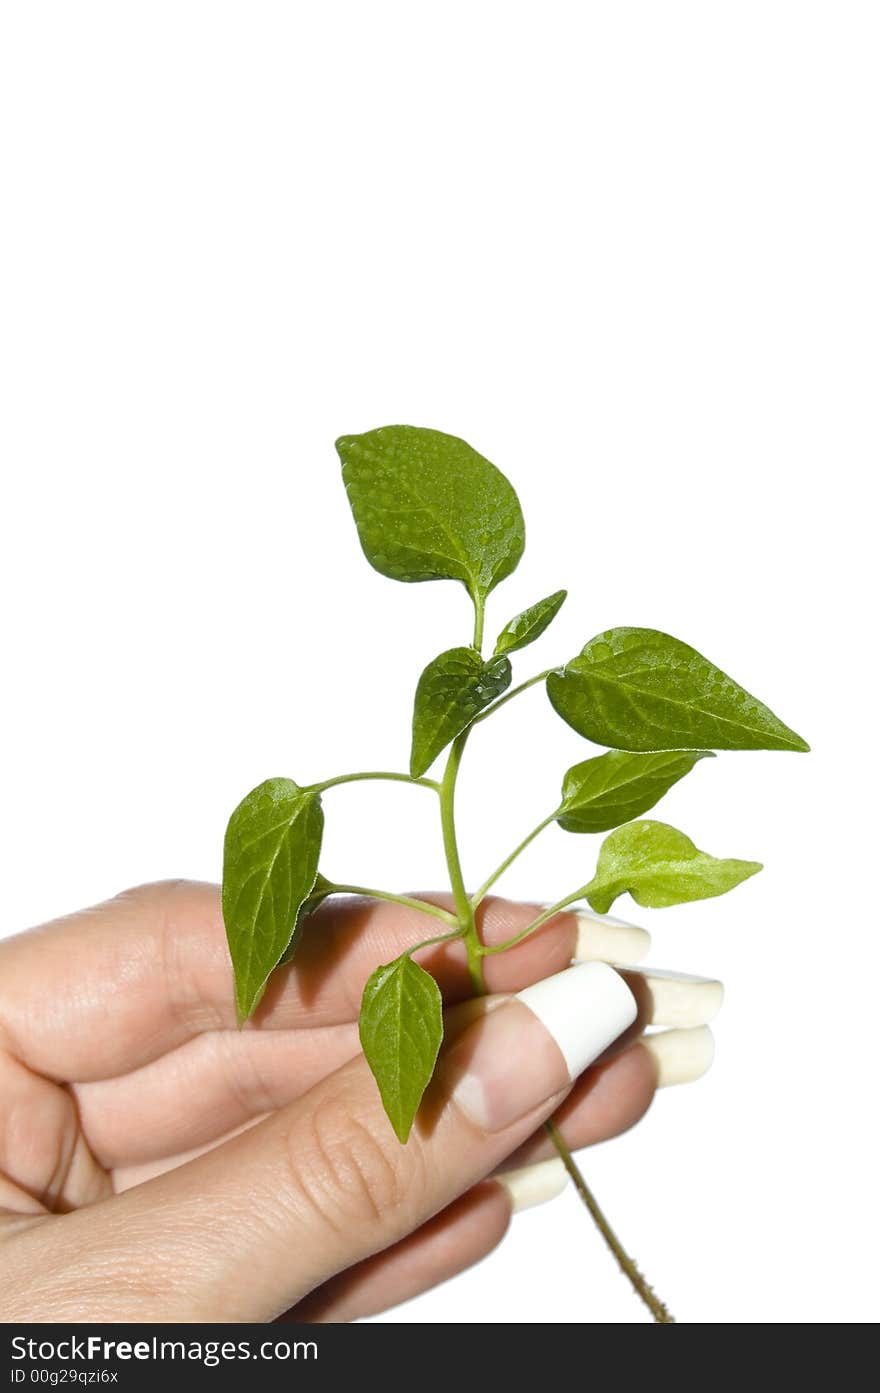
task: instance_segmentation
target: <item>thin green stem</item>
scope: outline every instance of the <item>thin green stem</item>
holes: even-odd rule
[[[487,708],[472,721],[472,726],[486,719],[523,692],[546,679],[557,668],[550,668],[536,675],[513,688]]]
[[[556,811],[540,822],[510,854],[472,897],[468,897],[463,877],[455,825],[455,791],[462,755],[471,727],[521,692],[544,680],[553,669],[548,669],[518,686],[486,710],[452,742],[443,777],[438,789],[444,847],[456,911],[454,931],[426,941],[411,950],[460,937],[465,945],[472,990],[478,996],[486,993],[482,960],[483,956],[504,952],[527,938],[551,918],[583,895],[583,887],[544,910],[524,929],[505,942],[488,947],[481,943],[476,927],[475,911],[490,888],[519,855],[556,817]],[[672,1323],[674,1319],[647,1282],[620,1243],[584,1180],[564,1140],[552,1121],[547,1121],[546,1129],[577,1190],[620,1268],[658,1323]],[[475,598],[475,625],[473,646],[480,652],[483,636],[483,600]]]
[[[399,782],[430,788],[439,793],[440,785],[437,781],[424,777],[417,777],[401,772],[377,771],[368,771],[341,775],[310,785],[306,791],[320,793],[330,788],[344,784],[370,780],[377,780]]]
[[[579,887],[576,891],[545,909],[523,929],[511,938],[500,943],[489,946],[481,945],[481,956],[493,955],[504,952],[516,946],[540,928],[556,914],[583,897],[585,887]]]
[[[580,1197],[623,1273],[627,1277],[636,1293],[648,1308],[656,1323],[675,1323],[675,1319],[662,1300],[658,1298],[632,1258],[626,1252],[586,1183],[568,1147],[552,1120],[546,1123],[545,1127]]]
[[[474,622],[473,647],[480,653],[482,649],[484,626],[485,602],[485,596],[479,593],[473,597],[474,609]]]
[[[444,848],[457,915],[457,922],[461,930],[466,949],[471,986],[477,996],[485,993],[481,961],[482,946],[477,933],[474,912],[464,882],[456,836],[454,807],[456,783],[461,759],[470,729],[459,734],[452,743],[440,790],[441,822]]]
[[[471,898],[471,904],[476,909],[490,889],[519,856],[537,837],[540,833],[555,821],[557,814],[557,809],[538,824],[528,834],[500,864]]]
[[[453,740],[439,791],[443,842],[456,909],[455,931],[426,941],[411,950],[460,937],[465,945],[472,990],[478,996],[486,993],[482,959],[485,955],[503,952],[522,941],[556,914],[584,895],[584,886],[543,911],[523,930],[504,943],[486,947],[480,941],[475,922],[475,910],[489,889],[513,861],[556,818],[556,811],[546,818],[522,841],[472,897],[468,897],[462,872],[455,825],[455,792],[461,759],[471,726]],[[552,1121],[547,1121],[546,1129],[577,1190],[620,1268],[658,1323],[672,1323],[674,1319],[647,1282],[620,1243],[584,1180],[564,1140]],[[476,719],[482,719],[517,694],[545,679],[551,669],[522,684]],[[474,647],[479,650],[482,642],[483,610],[475,598],[475,622]]]
[[[415,953],[423,949],[439,944],[452,941],[462,937],[463,931],[457,923],[455,928],[449,932],[429,938],[421,942],[416,944],[405,952],[405,956],[410,957]]]
[[[421,899],[357,885],[335,883],[325,890],[326,895],[341,893],[350,894],[390,902],[414,909],[437,919],[459,930],[459,920],[456,915],[435,905]]]

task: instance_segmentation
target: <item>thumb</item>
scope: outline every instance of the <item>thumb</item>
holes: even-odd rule
[[[443,1053],[407,1146],[400,1145],[383,1113],[375,1082],[362,1056],[352,1060],[287,1108],[194,1161],[112,1199],[60,1219],[54,1227],[59,1248],[56,1273],[63,1269],[77,1246],[77,1300],[89,1289],[89,1267],[99,1273],[104,1287],[117,1271],[115,1301],[123,1307],[109,1315],[90,1309],[89,1318],[264,1321],[279,1315],[336,1273],[401,1239],[493,1170],[550,1115],[577,1076],[636,1018],[636,1002],[622,978],[604,963],[592,962],[572,967],[511,997],[486,997],[448,1014],[455,1035]]]

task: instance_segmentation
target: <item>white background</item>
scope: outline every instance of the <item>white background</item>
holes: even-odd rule
[[[699,1323],[873,1320],[877,946],[873,736],[877,726],[874,478],[878,443],[878,22],[871,3],[490,3],[24,3],[0,10],[4,680],[2,838],[5,933],[158,876],[218,877],[224,820],[242,793],[269,774],[309,781],[351,768],[404,765],[413,682],[427,658],[470,634],[466,595],[454,584],[399,586],[372,573],[361,556],[339,478],[333,438],[399,420],[460,433],[505,470],[521,494],[529,532],[525,561],[491,601],[489,628],[560,585],[572,594],[551,635],[517,661],[520,675],[570,656],[598,629],[628,623],[667,628],[715,659],[811,741],[812,755],[729,755],[699,767],[662,808],[710,852],[765,860],[766,872],[726,899],[653,914],[617,906],[654,930],[656,964],[723,976],[729,989],[713,1072],[699,1084],[665,1093],[635,1132],[588,1155],[585,1168],[611,1216],[681,1320]],[[393,1320],[641,1321],[642,1314],[571,1194],[517,1220],[502,1250],[468,1276],[390,1316]],[[534,691],[482,729],[463,779],[465,867],[474,882],[552,801],[563,769],[589,751]],[[327,795],[330,874],[406,888],[443,883],[430,799],[408,789],[362,785]],[[508,877],[510,893],[550,899],[585,879],[593,845],[552,830]]]

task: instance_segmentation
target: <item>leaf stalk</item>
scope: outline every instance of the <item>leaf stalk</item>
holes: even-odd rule
[[[473,719],[472,726],[477,724],[486,719],[523,692],[547,679],[557,668],[550,668],[528,679],[510,690]]]
[[[576,891],[547,907],[527,925],[511,938],[500,943],[489,946],[483,945],[481,949],[481,956],[493,955],[504,952],[516,946],[535,932],[557,914],[583,897],[584,887],[579,887]]]
[[[496,882],[537,837],[544,830],[555,821],[559,810],[557,809],[545,818],[534,828],[527,835],[501,863],[483,883],[471,898],[471,903],[474,909],[478,907],[488,892]]]
[[[439,794],[440,784],[436,781],[426,777],[417,777],[403,772],[381,771],[368,771],[344,774],[310,785],[303,791],[321,793],[330,788],[349,783],[364,781],[383,781],[400,782],[429,788]]]
[[[459,924],[457,916],[429,902],[417,898],[353,884],[338,884],[334,883],[326,889],[326,895],[339,894],[349,894],[398,904],[436,918],[458,930]],[[420,944],[415,947],[421,947],[426,945]]]

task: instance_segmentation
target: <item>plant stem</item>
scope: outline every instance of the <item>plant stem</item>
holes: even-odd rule
[[[385,901],[402,905],[438,919],[458,930],[460,926],[458,917],[448,911],[421,899],[357,885],[335,883],[326,890],[326,894],[345,893]]]
[[[320,793],[332,787],[348,783],[370,780],[380,780],[406,783],[429,788],[439,793],[440,785],[437,781],[424,777],[417,777],[401,772],[377,771],[368,771],[341,775],[309,786],[306,791]]]
[[[542,831],[556,820],[557,813],[555,811],[544,819],[524,838],[487,879],[479,889],[471,898],[471,905],[476,909],[490,889],[509,867]]]
[[[514,698],[529,688],[545,680],[557,668],[552,668],[544,671],[527,680],[510,690],[481,713],[475,717],[471,724],[473,726],[486,719]]]
[[[441,822],[444,848],[457,915],[457,920],[465,945],[472,988],[476,995],[486,994],[481,962],[482,947],[476,929],[474,910],[465,888],[456,836],[454,808],[455,790],[461,758],[469,732],[468,728],[453,740],[440,789]]]
[[[581,898],[585,887],[579,887],[579,889],[545,909],[523,929],[509,939],[497,944],[489,946],[481,946],[481,956],[492,955],[506,951],[516,946],[550,920],[553,916]]]
[[[456,921],[456,926],[452,931],[439,935],[434,936],[414,945],[405,951],[406,957],[412,957],[413,954],[423,949],[439,944],[452,941],[461,937],[463,931]]]
[[[475,910],[488,889],[516,857],[555,817],[555,812],[532,831],[472,898],[468,897],[463,877],[456,835],[454,808],[456,784],[462,755],[471,726],[453,740],[439,792],[444,848],[457,912],[456,931],[428,943],[461,936],[465,944],[472,990],[477,997],[486,993],[482,961],[485,955],[503,952],[521,941],[560,911],[583,896],[583,887],[543,911],[522,931],[504,943],[486,947],[480,941],[475,922]],[[580,1196],[622,1271],[657,1323],[674,1323],[674,1319],[662,1301],[656,1296],[636,1265],[623,1248],[588,1187],[565,1142],[552,1120],[547,1120],[546,1130]],[[541,674],[509,695],[533,685],[548,674]],[[482,631],[482,611],[478,609],[479,639]],[[484,714],[498,708],[499,702]]]
[[[657,1323],[675,1323],[675,1319],[660,1298],[658,1298],[632,1258],[627,1254],[587,1185],[564,1140],[552,1120],[546,1123],[545,1127],[578,1193],[622,1271]]]
[[[472,645],[477,652],[481,652],[483,640],[485,605],[485,596],[479,593],[473,597],[474,609],[475,613],[474,618],[474,628],[473,641]]]
[[[477,997],[486,993],[482,960],[484,956],[505,951],[523,940],[560,911],[583,896],[583,887],[544,910],[524,929],[505,942],[488,947],[481,943],[475,924],[475,911],[489,889],[519,855],[556,817],[556,810],[534,828],[492,874],[472,897],[468,897],[463,877],[455,827],[455,791],[462,755],[471,728],[516,695],[546,678],[552,668],[523,683],[491,706],[453,741],[439,790],[443,842],[456,910],[456,930],[419,946],[461,936],[465,945],[472,990]],[[674,1319],[664,1304],[654,1293],[634,1262],[625,1251],[588,1187],[561,1134],[552,1121],[548,1119],[545,1128],[580,1196],[622,1271],[657,1323],[674,1323]],[[483,631],[483,601],[475,598],[474,648],[481,649]]]

